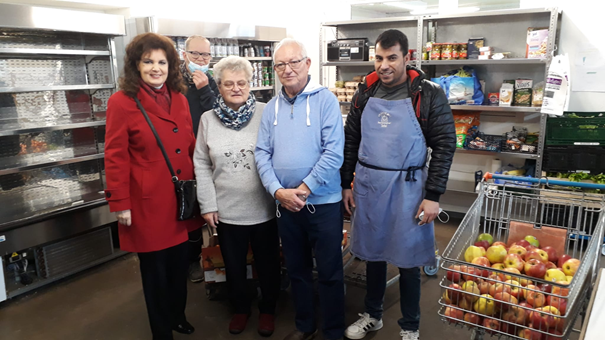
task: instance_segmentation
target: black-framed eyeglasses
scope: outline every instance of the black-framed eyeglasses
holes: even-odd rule
[[[202,58],[207,60],[212,58],[212,55],[209,53],[204,53],[206,52],[201,53],[196,51],[185,51],[190,54],[196,59],[197,59],[201,56]]]
[[[284,71],[286,68],[286,66],[290,66],[290,68],[294,69],[298,68],[305,59],[307,59],[307,57],[303,57],[302,59],[288,62],[284,62],[274,65],[274,69],[278,71]]]

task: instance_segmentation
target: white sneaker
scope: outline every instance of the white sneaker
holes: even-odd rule
[[[411,331],[401,330],[400,335],[402,338],[402,340],[419,340],[419,331]]]
[[[368,332],[380,330],[383,326],[382,320],[375,319],[370,317],[368,313],[359,314],[360,319],[348,327],[345,332],[345,336],[350,339],[355,340],[364,338]]]

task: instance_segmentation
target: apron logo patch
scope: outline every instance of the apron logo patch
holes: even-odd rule
[[[382,128],[385,128],[392,123],[389,121],[390,114],[386,112],[381,112],[378,116],[380,119],[381,120],[377,123],[380,124]]]

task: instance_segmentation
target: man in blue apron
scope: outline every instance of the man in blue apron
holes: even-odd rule
[[[434,233],[433,221],[439,213],[439,196],[445,192],[449,171],[455,150],[455,124],[446,96],[439,86],[427,80],[423,72],[409,65],[408,38],[399,30],[389,30],[382,33],[376,41],[375,72],[368,75],[355,94],[345,127],[345,157],[341,173],[344,206],[349,213],[353,210],[352,253],[367,263],[367,291],[365,301],[365,312],[344,334],[350,339],[362,339],[368,332],[382,329],[382,317],[386,280],[387,263],[397,266],[400,272],[400,298],[402,317],[398,322],[401,328],[400,336],[405,340],[419,340],[420,300],[420,266],[435,265]],[[427,168],[428,148],[432,149],[430,162]],[[355,172],[355,182],[350,190]],[[424,212],[422,220],[418,218]]]

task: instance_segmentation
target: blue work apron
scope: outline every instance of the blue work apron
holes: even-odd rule
[[[352,253],[364,261],[385,261],[401,268],[410,268],[435,264],[434,233],[433,223],[419,226],[415,217],[419,207],[424,198],[424,187],[427,176],[427,148],[425,139],[414,111],[411,99],[390,101],[370,97],[362,114],[361,126],[362,130],[353,192],[356,208],[353,218],[352,243]]]

